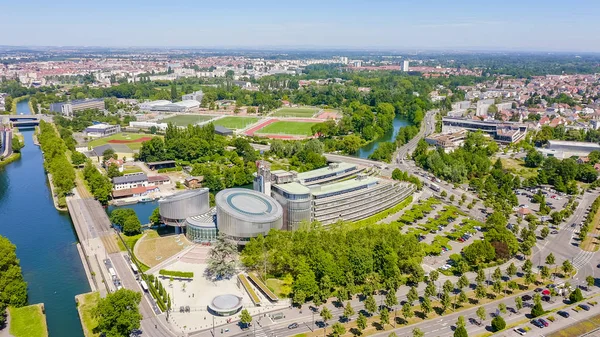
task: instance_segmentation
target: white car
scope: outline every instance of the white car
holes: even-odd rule
[[[521,328],[514,328],[514,331],[520,335],[526,335],[526,331],[527,332],[525,329]]]

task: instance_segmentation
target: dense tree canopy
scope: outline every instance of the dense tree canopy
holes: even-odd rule
[[[98,330],[103,333],[108,337],[128,337],[134,329],[138,329],[142,318],[138,306],[141,300],[141,293],[123,288],[113,293],[109,293],[105,298],[101,298],[94,309],[93,314],[98,321]]]
[[[9,306],[21,307],[27,304],[27,283],[24,281],[20,265],[16,255],[16,247],[6,238],[0,235],[0,256],[3,256],[0,260],[0,326],[5,322],[6,316],[5,309]]]

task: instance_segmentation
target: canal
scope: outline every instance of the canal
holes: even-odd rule
[[[17,247],[17,256],[20,260],[25,280],[28,284],[29,303],[44,303],[50,336],[65,336],[82,337],[83,333],[76,308],[74,295],[90,291],[79,255],[76,248],[77,238],[68,213],[59,213],[54,207],[43,166],[42,152],[32,141],[33,129],[20,132],[24,135],[25,146],[22,150],[22,158],[0,169],[0,234],[11,240]],[[17,113],[30,114],[28,100],[17,103]]]
[[[395,141],[396,136],[401,128],[410,125],[408,121],[402,116],[397,115],[393,121],[393,129],[387,132],[381,137],[366,145],[360,148],[356,156],[360,158],[366,159],[376,150],[380,143],[385,142]]]

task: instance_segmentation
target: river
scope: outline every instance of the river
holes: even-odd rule
[[[69,214],[58,212],[54,207],[43,166],[42,152],[32,141],[33,130],[23,130],[25,144],[21,159],[0,169],[0,234],[11,240],[17,247],[17,256],[20,260],[25,280],[28,284],[29,303],[44,303],[50,336],[82,337],[83,333],[76,308],[74,296],[91,291],[76,247],[77,239]],[[30,114],[28,100],[17,103],[17,113]]]
[[[394,141],[399,131],[403,127],[411,124],[402,116],[396,115],[393,121],[393,129],[387,132],[381,137],[366,145],[360,148],[356,156],[360,158],[366,159],[376,150],[380,143]]]

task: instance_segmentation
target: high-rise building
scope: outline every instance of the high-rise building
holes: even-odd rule
[[[402,67],[402,71],[407,72],[409,71],[409,60],[404,60],[403,63]]]

